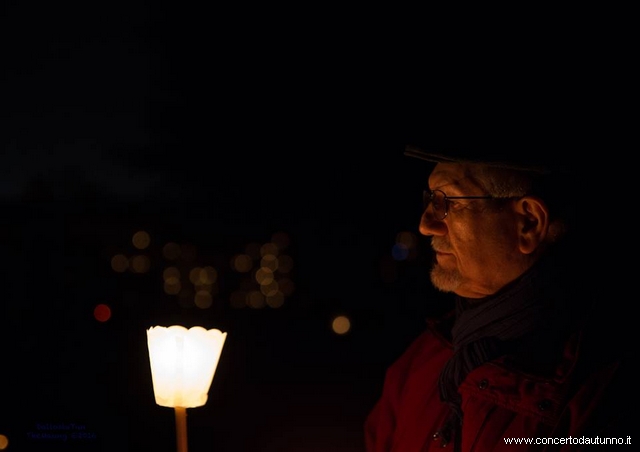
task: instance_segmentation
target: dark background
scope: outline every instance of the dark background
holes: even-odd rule
[[[174,411],[154,403],[145,332],[150,326],[178,324],[222,329],[228,335],[206,405],[187,410],[190,451],[363,451],[363,422],[381,392],[385,370],[423,329],[425,317],[448,308],[449,298],[433,291],[428,282],[429,250],[417,229],[429,165],[403,156],[404,144],[418,137],[437,143],[480,141],[478,135],[537,142],[534,151],[583,169],[578,175],[604,177],[612,173],[603,161],[584,157],[627,148],[611,146],[626,122],[613,119],[616,85],[602,78],[602,68],[614,68],[608,48],[566,28],[574,15],[528,29],[518,20],[473,34],[454,16],[408,12],[395,20],[386,9],[298,10],[256,5],[179,5],[135,0],[126,2],[3,2],[3,147],[0,174],[1,229],[0,394],[0,433],[9,439],[8,451],[175,451]],[[290,276],[295,288],[280,308],[233,307],[234,294],[247,285],[247,276],[233,271],[229,261],[252,244],[267,244],[279,232],[291,239],[285,252],[294,262]],[[209,309],[188,306],[163,291],[163,244],[174,241],[197,251],[188,266],[212,265],[218,272],[218,290]],[[115,254],[145,255],[151,264],[147,273],[115,272],[109,263]],[[601,190],[571,179],[562,194],[579,200],[588,212]],[[61,433],[72,426],[87,437],[65,442],[34,437],[43,432]],[[331,323],[336,314],[349,316],[352,328],[345,336],[333,333]],[[405,257],[395,247],[400,232],[412,234],[417,241]],[[150,247],[137,251],[132,244],[133,233],[144,230],[151,236]],[[585,266],[597,267],[604,259],[589,258],[596,241],[585,236]],[[93,317],[98,303],[111,307],[111,319],[101,323]]]
[[[5,138],[0,182],[2,269],[0,433],[9,439],[8,451],[88,450],[93,451],[175,450],[174,410],[154,404],[145,333],[150,326],[178,324],[222,329],[228,334],[206,406],[187,410],[190,451],[363,451],[363,421],[381,392],[385,369],[423,328],[425,315],[440,312],[447,303],[429,287],[426,277],[430,255],[417,230],[427,166],[401,155],[409,135],[406,81],[416,74],[381,29],[367,37],[346,22],[329,26],[316,16],[266,21],[261,11],[188,10],[134,2],[123,4],[37,5],[9,1],[5,11]],[[288,235],[294,291],[280,308],[232,307],[231,296],[247,282],[228,263],[250,244],[266,244],[280,231]],[[213,265],[219,273],[219,289],[210,308],[183,307],[175,296],[164,294],[162,245],[171,241],[197,249],[192,265]],[[151,263],[148,273],[114,272],[109,261],[117,253],[146,255]],[[418,240],[407,257],[393,253],[400,232],[411,232]],[[330,322],[339,313],[350,317],[352,328],[345,336],[333,333]],[[88,434],[84,439],[42,439],[33,434],[64,433],[67,428]],[[134,250],[131,236],[142,229],[151,235],[148,249]],[[111,319],[97,322],[92,311],[101,302],[111,307]]]

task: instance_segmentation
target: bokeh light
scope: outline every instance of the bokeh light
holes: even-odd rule
[[[181,275],[180,271],[177,267],[171,266],[164,269],[162,275],[164,283],[163,288],[165,293],[169,295],[177,295],[182,288],[182,284],[180,279]]]
[[[279,252],[278,246],[274,243],[270,242],[263,244],[260,249],[260,256],[265,257],[263,256],[272,255],[276,256],[280,253]]]
[[[261,292],[267,297],[275,295],[279,290],[279,286],[278,282],[272,279],[270,283],[266,284],[261,284],[260,289]]]
[[[166,281],[170,279],[177,279],[179,280],[181,276],[180,270],[176,267],[175,266],[171,266],[166,268],[163,270],[163,279]]]
[[[193,285],[197,285],[200,281],[200,277],[201,267],[193,267],[189,272],[189,280]]]
[[[266,285],[271,284],[274,280],[274,276],[273,272],[269,269],[264,267],[262,267],[256,271],[255,276],[255,280],[261,285]]]
[[[248,293],[246,302],[249,307],[256,309],[260,309],[265,307],[266,303],[265,296],[259,291],[254,290]]]
[[[0,434],[0,450],[5,450],[8,448],[9,442],[8,437],[2,434]]]
[[[219,280],[221,276],[217,270],[218,266],[224,267],[224,260],[228,259],[230,270],[247,275],[235,281],[236,285],[228,295],[228,304],[235,309],[247,308],[260,309],[265,307],[278,308],[283,306],[287,297],[291,296],[295,290],[295,286],[289,275],[293,268],[294,262],[291,256],[283,253],[291,244],[290,236],[282,230],[271,234],[271,240],[265,243],[250,241],[243,246],[243,251],[230,257],[218,256],[216,266],[199,263],[197,248],[194,244],[169,241],[162,246],[161,257],[172,262],[162,270],[162,279],[164,294],[177,297],[179,307],[207,309],[211,307],[218,296],[222,294]],[[111,259],[111,266],[114,271],[121,273],[128,271],[135,273],[148,273],[156,264],[149,253],[145,254],[140,253],[135,255],[116,254]],[[150,247],[151,239],[147,231],[139,230],[132,237],[133,246],[140,251]]]
[[[392,255],[395,260],[399,261],[403,261],[407,259],[409,255],[409,250],[405,244],[401,243],[397,243],[393,245],[392,250]]]
[[[210,285],[214,284],[217,280],[218,274],[216,270],[211,266],[207,266],[203,267],[195,267],[190,271],[189,276],[189,280],[195,285]]]
[[[179,279],[174,277],[170,277],[165,279],[163,287],[165,293],[169,295],[174,295],[179,294],[182,288],[182,285]]]
[[[200,290],[195,294],[194,303],[198,308],[203,309],[209,308],[212,305],[213,299],[212,295],[208,291]]]
[[[397,233],[395,243],[392,249],[392,255],[394,259],[398,261],[411,260],[415,259],[417,255],[417,237],[415,233],[408,231],[402,231],[402,232]]]
[[[133,272],[138,273],[145,273],[149,271],[151,264],[150,259],[145,255],[134,255],[130,260],[130,267]]]
[[[115,254],[111,259],[111,268],[115,271],[119,273],[123,273],[129,269],[129,259],[125,255],[121,254]]]
[[[135,248],[140,249],[140,250],[145,249],[149,246],[150,242],[150,235],[145,231],[139,231],[134,234],[132,238],[132,242]]]
[[[271,254],[265,254],[267,255],[263,256],[260,262],[260,266],[263,268],[266,268],[273,272],[274,272],[278,269],[279,263],[278,259],[275,255]]]
[[[332,330],[337,334],[341,335],[345,334],[350,331],[351,327],[351,323],[349,318],[343,315],[339,315],[334,318],[332,322]]]
[[[266,296],[266,302],[269,307],[272,308],[276,309],[282,307],[284,303],[285,298],[283,293],[279,291],[277,291],[274,293]]]
[[[95,306],[93,313],[95,319],[100,322],[104,322],[108,321],[111,317],[111,310],[109,306],[105,304],[99,304]]]
[[[249,272],[253,266],[253,261],[250,255],[246,254],[238,254],[233,257],[231,262],[231,266],[235,271],[243,273]]]

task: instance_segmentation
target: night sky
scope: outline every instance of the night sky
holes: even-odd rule
[[[7,451],[175,451],[174,412],[154,402],[145,330],[175,324],[220,329],[228,334],[205,407],[187,409],[189,450],[231,452],[363,452],[363,422],[382,390],[385,370],[424,328],[425,318],[450,307],[450,298],[434,291],[428,283],[429,247],[417,230],[429,166],[402,155],[407,141],[427,137],[433,144],[478,141],[478,132],[488,130],[489,136],[539,138],[536,146],[575,166],[574,154],[596,147],[600,153],[612,139],[596,112],[596,98],[582,75],[562,69],[575,63],[563,49],[536,65],[537,46],[493,55],[506,69],[486,63],[494,47],[469,40],[452,52],[456,29],[443,33],[377,20],[375,11],[279,11],[276,6],[180,5],[135,0],[126,2],[3,2],[3,145],[0,181],[1,310],[0,321],[0,445],[8,438]],[[278,301],[255,295],[260,251],[276,242],[290,269],[277,274],[285,294]],[[192,268],[215,268],[217,278],[207,299],[199,299],[187,276]],[[165,285],[165,270],[178,267],[184,292],[169,293]],[[589,192],[571,179],[564,194],[594,204]],[[332,331],[332,321],[342,315],[352,322],[346,335]],[[233,265],[240,254],[251,257],[251,269],[243,274]],[[95,308],[103,305],[110,309],[109,319],[96,319]],[[180,257],[168,258],[166,245],[180,246]],[[141,233],[150,239],[146,247],[135,246]],[[129,267],[120,270],[114,263],[120,257]],[[515,124],[529,128],[524,136]]]
[[[285,28],[272,21],[257,32],[258,13],[239,16],[221,10],[202,18],[203,11],[153,7],[137,2],[100,6],[48,4],[33,10],[25,1],[7,3],[6,108],[3,160],[0,172],[2,271],[0,433],[9,439],[8,451],[175,451],[173,410],[155,405],[146,344],[146,328],[176,324],[222,329],[228,334],[206,406],[187,410],[190,451],[363,451],[362,423],[380,393],[385,369],[423,328],[425,316],[442,310],[447,302],[429,287],[426,278],[430,256],[417,228],[427,167],[402,155],[406,139],[400,62],[380,59],[384,46],[365,51],[355,38],[342,45],[330,44],[335,35],[321,28],[302,39],[303,21]],[[294,262],[287,277],[293,284],[282,305],[238,303],[238,293],[250,287],[251,275],[233,271],[232,258],[269,243],[277,237],[287,237],[287,246],[280,251]],[[184,269],[212,266],[219,276],[210,306],[198,307],[191,296],[168,295],[163,288],[163,271],[174,264]],[[114,271],[111,259],[117,255],[148,258],[146,271]],[[177,243],[192,254],[178,264],[162,254],[166,243]],[[343,336],[332,331],[332,320],[340,314],[349,317],[352,328]],[[150,236],[149,246],[138,250],[131,239],[141,230]],[[102,303],[112,310],[108,321],[97,321],[93,310]],[[397,247],[400,232],[415,240],[407,251]]]

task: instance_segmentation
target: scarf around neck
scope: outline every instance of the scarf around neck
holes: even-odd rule
[[[550,312],[564,312],[564,301],[556,284],[562,278],[557,278],[557,271],[550,259],[546,258],[540,261],[521,276],[497,293],[480,301],[461,297],[456,297],[456,318],[451,333],[454,354],[445,365],[440,374],[439,381],[440,398],[450,406],[451,414],[445,429],[455,431],[462,421],[461,400],[458,387],[470,372],[484,363],[504,355],[515,349],[523,339],[548,327],[551,319],[557,320],[564,317]],[[445,435],[450,437],[451,431]]]

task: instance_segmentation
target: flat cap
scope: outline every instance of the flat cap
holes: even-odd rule
[[[432,144],[416,141],[410,141],[405,148],[405,155],[433,163],[480,163],[492,166],[542,174],[568,174],[573,172],[575,165],[567,147],[563,149],[552,145],[548,145],[528,143],[493,143],[487,144],[482,142],[445,145]]]

